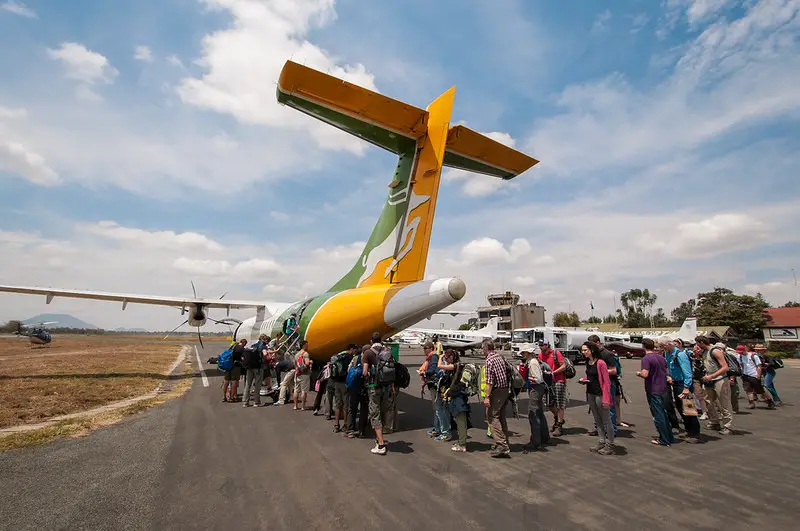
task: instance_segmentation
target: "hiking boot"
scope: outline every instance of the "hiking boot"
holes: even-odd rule
[[[380,445],[376,443],[375,447],[371,448],[371,453],[379,455],[386,455],[387,451],[385,444],[384,445]]]
[[[690,436],[684,439],[684,442],[691,444],[700,444],[701,442],[699,438]]]
[[[769,401],[767,404],[767,409],[773,410],[776,409],[775,403],[773,401]]]
[[[589,451],[593,453],[599,453],[600,450],[605,447],[606,443],[599,441],[596,445],[589,447]]]
[[[615,453],[615,448],[614,444],[609,443],[605,443],[602,448],[598,449],[597,453],[600,455],[614,455]]]
[[[748,409],[755,409],[756,407],[755,403],[754,402],[750,402],[748,405]]]
[[[501,450],[497,449],[499,450],[494,450],[490,453],[490,457],[495,458],[510,458],[510,451],[508,450]]]
[[[728,428],[724,428],[718,432],[722,435],[728,435],[732,434],[732,431]]]

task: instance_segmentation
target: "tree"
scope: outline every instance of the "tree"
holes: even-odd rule
[[[469,323],[463,323],[465,324],[461,324],[458,328],[458,330],[462,330],[467,331],[471,329],[472,325]]]
[[[646,327],[651,325],[650,319],[652,308],[657,299],[657,295],[650,293],[648,289],[641,290],[637,288],[621,294],[620,299],[625,312],[624,318],[626,327]]]
[[[569,313],[565,312],[559,312],[553,315],[553,325],[557,327],[579,327],[581,323],[580,318],[576,312]]]
[[[603,323],[608,323],[606,324],[613,323],[617,323],[617,315],[613,314],[610,314],[605,317],[602,320]]]
[[[800,302],[791,301],[789,302],[788,302],[781,307],[785,308],[791,308],[800,307]]]
[[[656,313],[652,317],[652,322],[655,327],[665,327],[672,326],[673,324],[664,312],[663,308],[658,308]]]
[[[590,324],[599,324],[603,322],[603,321],[600,317],[592,316],[589,318],[588,318],[586,322]]]
[[[746,338],[754,338],[758,336],[759,330],[769,322],[770,318],[765,310],[770,307],[759,292],[756,296],[744,295],[736,295],[731,289],[716,287],[713,291],[698,294],[697,300],[696,315],[698,319],[698,326],[730,326],[739,337]]]
[[[671,311],[672,320],[679,326],[686,320],[686,318],[695,316],[696,308],[696,303],[695,299],[690,299],[687,301],[682,303]]]
[[[0,326],[0,333],[5,334],[12,334],[17,332],[21,330],[24,322],[17,320],[11,320]]]

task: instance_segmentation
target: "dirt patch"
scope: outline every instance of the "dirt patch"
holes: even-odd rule
[[[167,372],[180,352],[180,344],[120,343],[105,344],[95,341],[72,341],[55,344],[48,348],[31,349],[26,341],[0,340],[0,428],[40,422],[58,416],[87,410],[121,400],[149,393],[169,378]],[[65,424],[51,429],[60,429],[73,424]]]
[[[0,436],[0,452],[22,448],[27,448],[44,444],[63,437],[77,438],[88,435],[90,431],[117,423],[127,416],[133,415],[159,405],[170,399],[180,397],[191,388],[194,368],[188,355],[184,361],[182,372],[179,368],[169,381],[164,383],[163,392],[153,397],[144,399],[126,406],[93,415],[89,414],[59,421],[45,427],[17,433],[12,433]]]

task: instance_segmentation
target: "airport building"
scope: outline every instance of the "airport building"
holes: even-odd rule
[[[498,330],[510,332],[514,329],[545,326],[545,308],[533,303],[521,301],[519,295],[509,291],[498,294],[490,294],[487,298],[489,306],[478,307],[477,311],[478,315],[477,326],[483,328],[491,317],[499,317]]]

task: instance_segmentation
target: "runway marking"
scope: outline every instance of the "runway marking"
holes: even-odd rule
[[[198,365],[200,370],[200,374],[202,378],[203,386],[205,387],[209,387],[209,384],[208,379],[204,371],[204,369],[201,360],[199,356],[199,352],[196,345],[195,344],[194,348]]]

